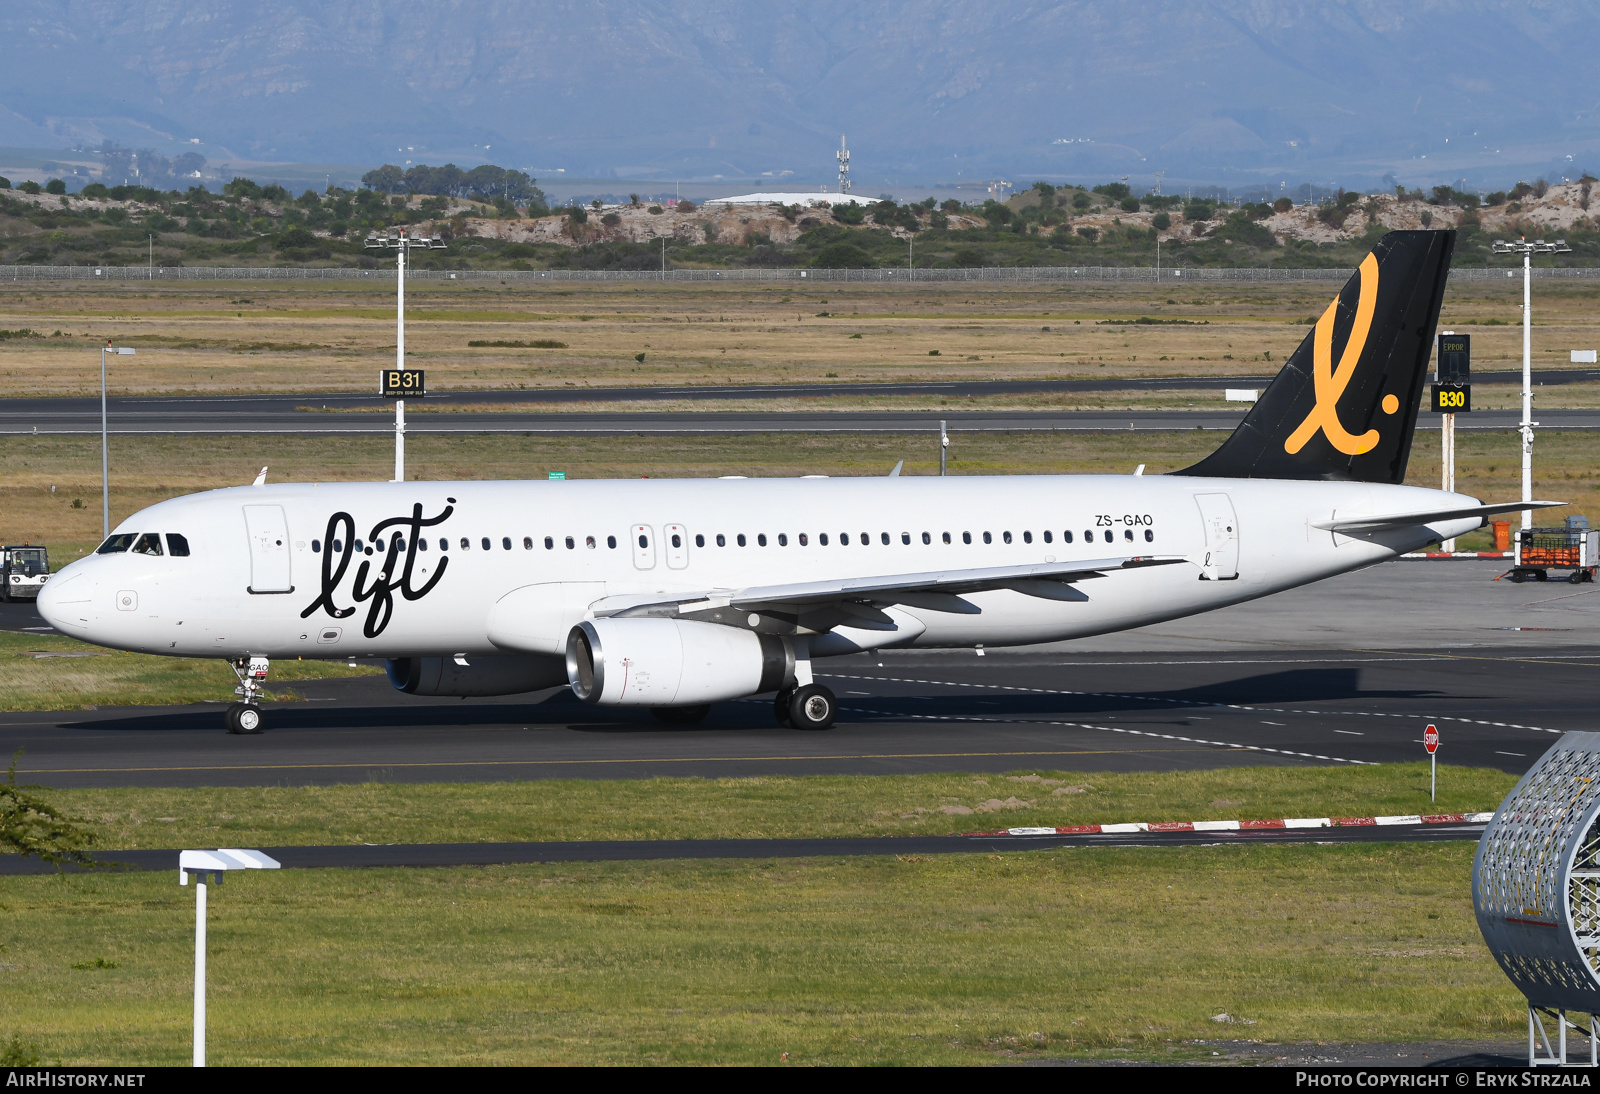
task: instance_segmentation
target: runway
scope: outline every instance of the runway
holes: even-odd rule
[[[1160,411],[967,410],[958,405],[932,410],[834,411],[828,410],[718,411],[715,404],[729,401],[935,395],[951,398],[1020,394],[1264,387],[1272,377],[1245,376],[1201,379],[987,381],[704,387],[566,388],[519,391],[444,392],[410,404],[407,431],[412,434],[513,433],[571,436],[866,432],[911,433],[933,431],[945,419],[953,432],[1055,431],[1059,432],[1233,430],[1244,415],[1243,403]],[[113,397],[108,402],[109,432],[119,435],[248,434],[388,434],[394,430],[389,404],[374,394],[322,394]],[[100,432],[100,400],[92,398],[0,399],[0,434],[76,435]],[[561,405],[666,401],[703,403],[705,410],[598,412],[560,410]],[[1539,418],[1544,429],[1600,429],[1600,410],[1542,410]],[[1457,420],[1460,430],[1515,429],[1520,411],[1476,411]],[[1538,384],[1559,384],[1600,379],[1600,370],[1562,370],[1539,373]],[[1489,373],[1475,378],[1478,383],[1510,383],[1519,373]],[[1419,419],[1420,429],[1438,429],[1438,417],[1424,412]],[[487,411],[470,409],[486,405],[528,408]]]

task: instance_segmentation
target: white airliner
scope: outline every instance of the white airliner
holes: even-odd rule
[[[777,719],[796,728],[825,729],[834,724],[836,697],[812,678],[812,659],[881,648],[993,647],[1059,641],[1189,616],[1360,568],[1481,526],[1488,515],[1526,507],[1402,485],[1454,240],[1453,232],[1394,232],[1369,255],[1235,433],[1203,462],[1173,475],[261,484],[178,497],[125,519],[95,554],[65,567],[39,594],[38,609],[61,633],[110,647],[165,655],[227,658],[241,679],[225,723],[236,734],[261,730],[260,694],[272,658],[384,658],[395,687],[416,695],[505,695],[568,685],[584,701],[651,708],[666,721],[697,721],[710,703],[774,692]]]

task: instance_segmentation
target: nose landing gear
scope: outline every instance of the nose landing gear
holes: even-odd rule
[[[243,700],[229,705],[225,715],[225,727],[230,734],[253,735],[261,732],[263,719],[259,704],[259,695],[262,690],[269,670],[269,660],[265,657],[251,656],[234,659],[230,664],[240,682],[234,693]]]

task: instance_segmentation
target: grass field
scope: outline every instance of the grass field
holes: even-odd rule
[[[763,476],[885,474],[901,459],[907,475],[938,473],[936,438],[855,434],[711,437],[554,438],[507,435],[435,436],[417,434],[407,439],[407,471],[421,479],[543,478],[548,471],[565,471],[569,478],[626,477],[697,477],[736,474]],[[392,440],[385,436],[337,437],[268,436],[122,437],[112,441],[112,524],[158,500],[206,489],[246,484],[267,464],[271,481],[382,480],[392,474]],[[98,437],[13,436],[0,438],[0,534],[6,542],[46,542],[58,568],[94,547],[101,536]],[[1154,474],[1187,466],[1214,449],[1223,439],[1216,431],[1163,434],[1081,433],[955,434],[950,451],[950,474],[1130,473],[1141,462]],[[1571,502],[1549,519],[1580,512],[1600,521],[1600,494],[1592,472],[1600,441],[1589,432],[1541,432],[1537,441],[1536,496]],[[1515,432],[1458,433],[1457,489],[1492,501],[1520,497],[1520,442]],[[1412,453],[1408,482],[1435,487],[1440,479],[1437,435],[1422,434]],[[1488,543],[1487,531],[1463,539],[1464,550]]]
[[[209,921],[209,1060],[215,1064],[979,1064],[1049,1056],[1210,1058],[1193,1038],[1329,1041],[1516,1037],[1525,1021],[1521,999],[1487,954],[1473,920],[1467,884],[1473,844],[1103,850],[828,860],[628,863],[434,870],[300,870],[235,878],[211,895]],[[188,1061],[194,899],[165,873],[0,878],[0,1031],[36,1045],[47,1062],[128,1066]]]
[[[1180,773],[1096,773],[1026,769],[1003,775],[810,776],[714,779],[570,780],[420,785],[365,783],[317,787],[84,789],[54,792],[53,800],[92,826],[100,848],[125,850],[185,846],[255,846],[631,839],[761,838],[954,833],[1014,826],[1213,819],[1392,815],[1493,810],[1517,779],[1493,769],[1441,768],[1439,801],[1430,804],[1426,763],[1353,767],[1248,767]],[[19,781],[50,782],[47,775],[31,776],[26,755],[19,766]]]
[[[426,369],[432,390],[785,382],[1259,375],[1275,373],[1337,289],[1326,283],[1167,285],[942,284],[782,286],[677,284],[531,286],[488,283],[449,285],[428,282],[409,287],[408,364]],[[97,393],[100,345],[108,339],[139,349],[139,357],[114,361],[109,383],[114,392],[372,391],[377,368],[393,363],[393,285],[235,282],[134,284],[0,283],[0,329],[37,334],[0,341],[0,397]],[[1477,369],[1520,368],[1520,281],[1452,283],[1440,324],[1472,335]],[[1600,345],[1600,286],[1542,281],[1536,292],[1535,364],[1540,368],[1567,367],[1568,349]],[[533,342],[562,342],[560,348],[469,346],[470,342]],[[1539,406],[1594,396],[1551,388]]]

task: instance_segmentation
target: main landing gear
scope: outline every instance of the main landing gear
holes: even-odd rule
[[[231,703],[228,707],[225,716],[225,727],[230,734],[253,735],[261,732],[263,720],[259,704],[259,698],[269,671],[269,661],[267,657],[249,656],[229,662],[240,682],[235,691],[242,701]]]
[[[837,701],[830,689],[815,683],[809,683],[778,692],[774,701],[774,715],[780,724],[802,730],[826,730],[833,727],[837,714]]]

